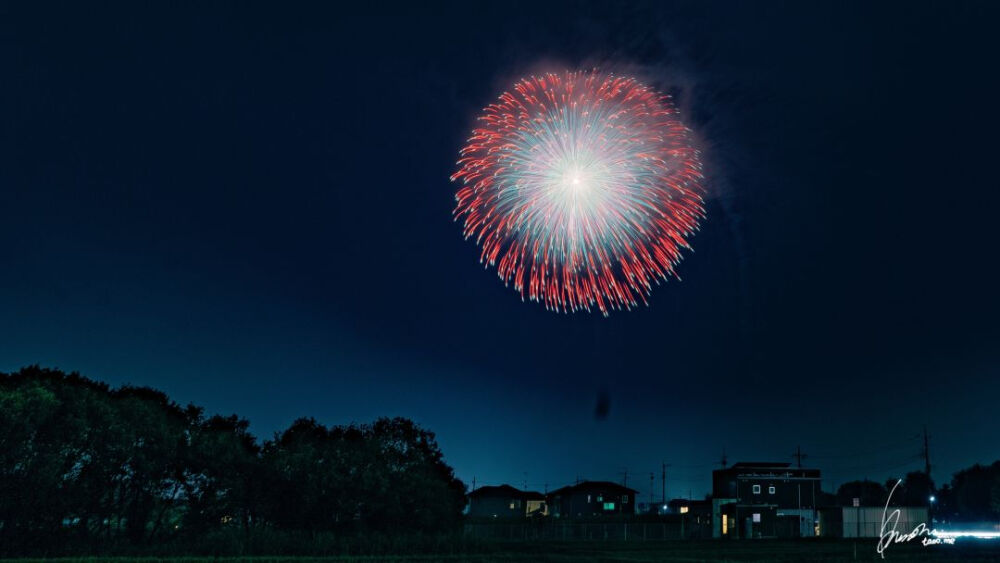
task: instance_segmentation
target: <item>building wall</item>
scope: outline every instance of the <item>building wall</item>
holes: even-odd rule
[[[737,498],[741,504],[765,504],[776,505],[783,508],[816,508],[816,501],[821,491],[820,471],[815,469],[751,467],[734,467],[713,472],[713,496],[723,498]],[[753,493],[755,486],[759,487],[759,493]]]
[[[722,537],[732,539],[743,539],[772,537],[778,537],[778,520],[775,508],[761,505],[753,506],[738,505],[732,503],[721,506],[721,512],[724,524]]]
[[[575,491],[562,494],[552,499],[552,505],[550,509],[555,516],[570,517],[617,514],[635,514],[635,499],[633,493],[606,492],[599,489],[588,491]],[[623,496],[627,496],[628,500],[623,500]],[[608,507],[611,503],[614,507]]]
[[[890,507],[888,513],[884,513],[884,507],[836,507],[819,510],[819,519],[820,535],[824,537],[865,538],[879,538],[882,534],[882,520],[884,514],[888,515],[896,510],[900,510],[900,517],[895,529],[902,534],[908,533],[922,523],[929,523],[928,516],[928,509],[924,507],[904,507],[898,508]]]
[[[817,535],[816,526],[818,515],[817,511],[812,509],[788,509],[780,508],[776,511],[778,516],[789,516],[798,518],[798,537],[813,537]]]
[[[524,516],[525,512],[524,501],[508,497],[481,496],[470,498],[470,502],[468,515],[475,517],[500,517],[504,518]]]
[[[720,538],[725,536],[724,532],[724,528],[728,528],[728,517],[726,521],[727,526],[724,526],[722,508],[725,504],[733,503],[738,500],[734,498],[714,498],[711,500],[712,504],[712,538]]]

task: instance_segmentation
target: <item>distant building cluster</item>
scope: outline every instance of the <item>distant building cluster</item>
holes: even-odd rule
[[[522,491],[509,485],[485,486],[472,491],[468,496],[469,503],[468,516],[495,518],[546,516],[571,518],[616,515],[636,515],[635,503],[638,491],[615,483],[604,481],[584,481],[579,483],[554,490],[545,495],[535,491]]]
[[[527,519],[567,525],[576,522],[634,523],[642,526],[642,534],[654,533],[661,537],[744,539],[748,538],[841,537],[880,537],[882,507],[862,506],[857,498],[852,506],[834,506],[821,491],[821,473],[819,469],[795,467],[785,462],[741,462],[712,471],[712,494],[703,500],[673,499],[666,502],[639,502],[639,491],[616,483],[605,481],[583,481],[548,492],[524,491],[509,485],[479,487],[468,494],[468,518],[478,526],[490,520],[509,522],[513,519]],[[911,529],[928,518],[927,507],[901,507],[899,529]],[[581,537],[572,533],[567,536],[564,528],[562,537]],[[582,535],[590,538],[590,531]]]

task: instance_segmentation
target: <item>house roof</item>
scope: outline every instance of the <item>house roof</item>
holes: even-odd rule
[[[507,484],[496,486],[484,486],[476,489],[468,494],[469,497],[502,496],[509,497],[516,497],[520,495],[521,491]]]
[[[786,468],[791,466],[791,464],[787,462],[740,462],[732,465],[731,468],[743,468],[752,467],[757,468],[761,467],[774,468]]]
[[[549,493],[549,495],[557,495],[566,494],[574,492],[582,492],[593,491],[615,493],[639,493],[634,489],[629,488],[616,483],[605,481],[583,481],[578,484],[566,486],[555,490]]]
[[[544,500],[544,496],[540,493],[535,491],[522,491],[510,485],[505,484],[497,486],[482,486],[467,494],[470,497],[492,497],[515,498],[526,500]]]

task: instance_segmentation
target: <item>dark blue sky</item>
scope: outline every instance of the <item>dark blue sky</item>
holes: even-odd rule
[[[832,484],[866,476],[879,480],[922,467],[916,435],[929,425],[937,481],[960,467],[1000,457],[993,416],[1000,389],[997,149],[996,15],[990,5],[797,3],[512,4],[356,9],[323,4],[0,4],[0,372],[35,363],[71,370],[111,383],[149,385],[213,411],[245,415],[265,438],[302,415],[332,424],[408,415],[436,432],[447,459],[465,481],[558,486],[582,477],[619,480],[626,468],[646,491],[649,473],[668,460],[670,495],[704,494],[723,447],[731,459],[785,459],[800,444]],[[708,217],[675,281],[655,289],[649,307],[609,317],[553,314],[520,299],[478,264],[478,252],[452,221],[454,160],[478,110],[524,72],[596,65],[628,71],[678,97],[686,120],[703,139],[709,166]],[[594,420],[594,405],[603,386],[612,398],[608,420]]]

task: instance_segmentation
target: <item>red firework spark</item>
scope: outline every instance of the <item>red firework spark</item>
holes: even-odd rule
[[[464,221],[464,235],[481,245],[481,262],[496,266],[499,277],[527,299],[541,302],[550,310],[560,311],[628,309],[647,300],[653,283],[677,275],[675,269],[704,215],[700,156],[669,98],[633,79],[592,71],[545,75],[523,79],[484,110],[466,146],[462,149],[452,181],[461,180],[454,216]]]

